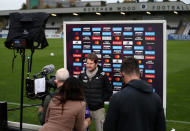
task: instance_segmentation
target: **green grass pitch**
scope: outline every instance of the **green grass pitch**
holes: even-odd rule
[[[167,121],[167,131],[169,131],[174,128],[178,131],[189,131],[190,129],[190,79],[190,41],[167,41],[167,113],[166,111],[167,116],[167,120],[175,120],[176,122]],[[1,68],[0,75],[0,101],[5,101],[9,102],[8,106],[9,110],[11,108],[19,107],[19,105],[15,104],[20,102],[21,65],[21,57],[18,53],[16,60],[15,58],[14,69],[12,73],[12,67],[13,51],[5,48],[4,43],[5,39],[0,39],[0,70]],[[33,57],[32,74],[39,73],[44,66],[50,64],[55,64],[56,70],[64,66],[63,49],[63,39],[48,39],[49,45],[48,47],[42,50],[36,50]],[[38,120],[37,115],[38,107],[33,107],[29,108],[24,108],[23,121],[25,123],[40,124]],[[8,121],[19,121],[19,111],[8,111]],[[24,93],[24,104],[38,104],[42,102],[39,100],[31,100],[27,98]],[[30,51],[26,51],[26,57],[30,56]],[[27,70],[27,62],[25,62],[25,75]],[[55,56],[49,56],[53,52]],[[93,125],[91,131],[94,131],[94,127]],[[176,121],[186,121],[184,122],[178,122]],[[189,123],[184,123],[188,121]]]

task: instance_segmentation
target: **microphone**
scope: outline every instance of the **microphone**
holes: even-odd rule
[[[53,73],[55,69],[55,66],[52,64],[48,65],[45,65],[47,66],[43,67],[41,72],[40,73],[44,75],[47,75]]]

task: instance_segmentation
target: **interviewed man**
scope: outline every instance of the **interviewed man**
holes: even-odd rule
[[[105,119],[104,101],[105,101],[109,100],[112,94],[112,87],[111,83],[108,78],[102,70],[102,69],[98,64],[98,58],[96,54],[92,53],[90,54],[88,54],[86,60],[86,69],[80,73],[82,74],[79,75],[79,79],[83,82],[85,94],[85,97],[88,107],[89,108],[92,120],[94,120],[95,124],[96,131],[102,131],[103,129],[103,123]]]

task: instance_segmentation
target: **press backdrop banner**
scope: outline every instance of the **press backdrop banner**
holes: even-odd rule
[[[120,74],[120,67],[122,63],[122,59],[126,57],[135,57],[138,61],[141,74],[141,78],[149,83],[153,88],[154,92],[159,94],[163,101],[164,108],[166,108],[166,22],[162,20],[156,20],[152,21],[86,21],[68,22],[64,22],[64,62],[65,66],[73,76],[79,75],[82,70],[84,70],[86,62],[85,58],[88,53],[96,53],[99,59],[98,63],[102,66],[103,70],[112,82],[114,87],[114,91],[119,91],[122,86],[122,82]]]

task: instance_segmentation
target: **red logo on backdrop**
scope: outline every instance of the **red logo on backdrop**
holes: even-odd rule
[[[152,27],[148,27],[148,31],[152,31]]]
[[[79,70],[79,67],[75,67],[76,70]]]
[[[155,56],[145,56],[145,60],[146,59],[154,60],[155,58]]]
[[[120,37],[116,36],[118,37],[115,37],[115,40],[120,40]]]
[[[111,74],[107,72],[105,74],[108,76]]]
[[[115,45],[122,45],[122,41],[113,41],[112,44]]]
[[[79,35],[79,32],[75,32],[75,35]]]
[[[80,73],[80,71],[73,71],[74,76],[75,75],[79,75]]]
[[[77,58],[76,57],[75,62],[79,62],[80,60],[81,59]]]
[[[154,41],[155,39],[155,37],[145,37],[145,40],[150,41]]]
[[[117,77],[116,76],[115,81],[119,82],[117,81],[120,81],[120,79],[121,78]]]
[[[99,36],[94,36],[93,35],[92,40],[101,40],[101,37]]]
[[[101,43],[99,41],[95,41],[94,43],[95,45],[99,45]]]
[[[155,78],[155,75],[151,75],[145,74],[145,78]]]
[[[115,55],[114,58],[119,59],[120,57],[120,55]]]
[[[154,48],[152,46],[148,46],[148,50],[152,50]]]
[[[151,69],[152,67],[152,65],[147,65],[148,69]]]
[[[106,62],[104,63],[109,63],[111,61],[108,59],[103,60]]]
[[[73,57],[82,57],[82,55],[80,54],[73,54]]]
[[[79,36],[75,36],[74,38],[75,40],[79,40]]]
[[[75,53],[79,53],[79,50],[75,50]]]
[[[84,57],[86,58],[88,54],[85,54]]]
[[[136,43],[137,45],[141,45],[143,43],[141,41],[137,41]]]
[[[152,86],[152,84],[148,84],[151,86]]]
[[[112,81],[112,77],[109,77],[109,80]]]
[[[152,83],[154,81],[152,79],[148,79],[147,81],[148,83]]]

